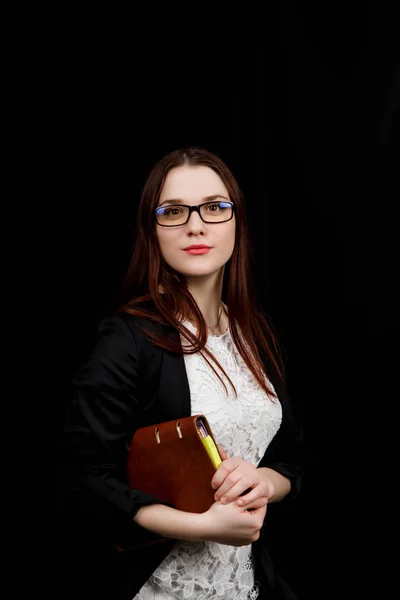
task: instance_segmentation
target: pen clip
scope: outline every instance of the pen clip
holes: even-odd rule
[[[197,420],[196,418],[196,423],[197,429],[201,437],[204,438],[208,437],[209,434],[208,433],[206,426],[200,417]]]

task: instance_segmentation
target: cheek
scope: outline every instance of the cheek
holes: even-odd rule
[[[177,254],[179,246],[173,231],[163,229],[162,231],[157,231],[157,236],[160,248],[161,254],[164,260],[168,261],[168,258],[173,256]]]
[[[229,248],[229,253],[232,254],[235,246],[235,226],[233,222],[227,233],[226,238],[226,247]]]

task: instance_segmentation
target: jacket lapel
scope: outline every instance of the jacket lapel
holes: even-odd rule
[[[160,422],[190,416],[191,411],[190,391],[183,354],[179,355],[163,350],[162,355],[160,381],[157,402],[158,411],[161,416]]]

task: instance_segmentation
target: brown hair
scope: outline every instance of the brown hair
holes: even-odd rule
[[[158,161],[151,171],[143,189],[139,207],[133,256],[124,281],[123,290],[124,301],[119,310],[171,326],[192,344],[183,350],[180,343],[166,337],[160,337],[142,328],[154,344],[172,352],[190,354],[200,352],[223,383],[222,379],[207,358],[208,355],[227,378],[236,393],[234,386],[217,360],[205,346],[207,339],[207,325],[182,275],[170,267],[163,259],[158,242],[154,214],[168,172],[175,167],[203,165],[213,169],[223,181],[235,206],[236,225],[235,242],[233,253],[225,268],[222,295],[222,299],[228,306],[230,332],[240,354],[259,384],[268,395],[273,394],[264,378],[263,358],[282,381],[281,359],[276,338],[262,311],[256,304],[252,281],[248,278],[251,271],[251,252],[243,196],[236,180],[228,168],[219,157],[207,150],[199,148],[187,148],[171,152]],[[179,315],[191,316],[198,331],[197,337],[182,324]]]

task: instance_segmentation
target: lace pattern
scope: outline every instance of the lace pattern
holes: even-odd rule
[[[257,383],[235,346],[229,330],[220,336],[209,336],[207,346],[223,367],[236,387],[237,399],[228,381],[221,375],[228,389],[228,398],[221,382],[200,354],[184,355],[185,364],[191,393],[191,414],[203,413],[207,418],[218,442],[226,451],[229,456],[239,455],[245,460],[257,465],[280,426],[282,415],[280,402],[275,398],[269,398]],[[255,581],[251,546],[237,547],[208,542],[196,542],[178,541],[164,560],[137,594],[134,600],[184,600],[196,598],[196,600],[255,600],[258,596],[258,587]],[[194,333],[195,329],[189,322],[184,323]],[[182,344],[187,344],[183,337]]]

